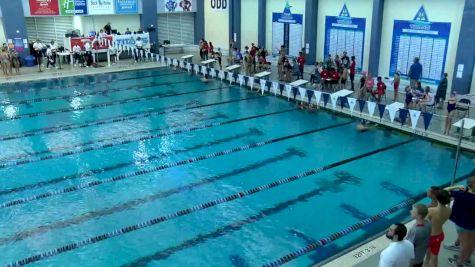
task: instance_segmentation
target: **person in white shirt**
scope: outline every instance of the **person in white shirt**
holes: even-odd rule
[[[73,54],[74,66],[78,66],[76,65],[80,64],[81,60],[81,47],[77,44],[75,45],[74,45],[72,50]]]
[[[38,38],[34,44],[33,43],[33,48],[35,52],[35,55],[36,57],[39,70],[39,72],[42,72],[41,68],[42,60],[42,55],[43,57],[42,51],[44,47],[40,40]]]
[[[84,47],[85,49],[86,67],[90,67],[92,64],[92,46],[90,41],[89,40],[85,43]]]
[[[386,249],[381,252],[380,256],[379,267],[411,267],[411,261],[415,258],[414,251],[414,245],[409,241],[405,239],[407,233],[407,229],[405,225],[401,223],[398,223],[391,225],[386,234],[386,237],[392,241]]]
[[[52,65],[54,67],[53,53],[50,45],[47,45],[46,55],[47,57],[47,64],[46,69],[50,69],[50,65]]]
[[[113,64],[117,63],[117,48],[113,46],[113,44],[111,43],[108,48],[109,52],[110,60],[111,60]]]
[[[144,52],[145,52],[143,48],[143,40],[142,42],[141,37],[137,37],[135,44],[136,48],[135,53],[135,62],[137,62],[139,58],[142,60],[143,60]]]
[[[54,41],[53,39],[50,44],[51,53],[51,57],[53,61],[52,62],[53,67],[58,68],[56,65],[57,52],[58,48],[58,47]]]

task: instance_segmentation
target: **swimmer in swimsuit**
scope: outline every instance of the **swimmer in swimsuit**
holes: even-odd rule
[[[432,226],[431,235],[429,239],[428,250],[426,254],[426,258],[425,262],[429,264],[430,267],[438,267],[438,256],[442,242],[444,239],[443,225],[449,218],[451,214],[451,209],[448,205],[450,204],[450,194],[445,190],[440,190],[436,192],[436,198],[438,203],[436,207],[429,208],[429,213],[428,218],[431,222]]]
[[[453,91],[447,101],[448,101],[447,106],[447,110],[445,122],[444,135],[449,135],[451,127],[454,114],[455,114],[456,104],[457,99],[456,98],[456,93],[457,92]]]

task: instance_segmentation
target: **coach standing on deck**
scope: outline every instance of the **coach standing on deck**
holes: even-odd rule
[[[412,89],[415,89],[416,85],[416,82],[420,81],[420,80],[422,77],[422,73],[423,69],[421,64],[419,63],[419,59],[417,56],[414,60],[414,62],[411,66],[409,70],[408,75],[410,79],[410,85]]]

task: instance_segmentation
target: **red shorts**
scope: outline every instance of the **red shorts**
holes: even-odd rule
[[[443,231],[441,234],[437,235],[431,235],[429,239],[429,243],[428,248],[430,252],[434,255],[438,255],[440,250],[441,245],[445,237]]]

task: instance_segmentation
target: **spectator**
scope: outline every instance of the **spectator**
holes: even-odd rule
[[[410,87],[414,89],[417,81],[418,82],[421,78],[423,69],[422,66],[419,62],[419,58],[417,56],[414,60],[414,63],[411,65],[409,70],[408,75],[410,79]]]
[[[415,92],[416,96],[418,96],[419,97],[424,95],[424,89],[422,89],[422,87],[421,82],[416,82],[416,86],[417,87],[413,88]]]
[[[452,124],[452,121],[455,114],[456,104],[457,100],[455,91],[453,91],[447,101],[447,110],[445,122],[444,132],[443,134],[445,135],[449,135]]]
[[[126,30],[124,34],[127,35],[128,35],[132,34],[129,28],[126,28]]]
[[[51,64],[54,68],[55,66],[53,58],[53,53],[50,45],[47,45],[47,49],[46,53],[47,59],[47,64],[46,69],[50,69],[49,65],[50,66]]]
[[[426,257],[426,261],[430,267],[438,267],[438,256],[440,249],[440,247],[444,239],[443,225],[449,218],[451,214],[451,208],[446,205],[450,205],[450,197],[449,193],[445,190],[440,190],[436,192],[436,197],[438,204],[436,207],[432,207],[428,209],[429,211],[428,218],[431,222],[432,226],[431,231],[431,235],[429,241],[428,249]]]
[[[16,74],[19,74],[20,72],[20,58],[19,54],[15,49],[11,49],[10,51],[11,65],[12,66],[15,68]],[[11,68],[10,71],[11,73]]]
[[[84,46],[85,52],[86,63],[86,67],[90,67],[91,66],[93,61],[92,54],[92,45],[90,41],[88,40],[87,40]]]
[[[53,65],[56,66],[56,61],[57,57],[58,47],[53,39],[50,44],[51,52],[52,50]]]
[[[111,24],[112,23],[108,22],[107,23],[104,27],[105,34],[110,35],[111,35],[112,27],[111,29]]]
[[[351,89],[352,90],[354,91],[354,80],[356,72],[356,65],[355,56],[353,56],[351,57],[350,72]]]
[[[444,73],[443,77],[438,86],[437,89],[435,97],[435,103],[438,104],[438,108],[442,108],[442,106],[445,100],[447,92],[448,80],[447,78],[448,74],[446,73]]]
[[[401,72],[397,71],[394,76],[393,80],[394,92],[394,96],[393,100],[394,102],[398,100],[398,93],[400,81],[400,73]]]
[[[330,87],[333,88],[334,85],[338,85],[340,78],[340,76],[338,72],[335,68],[331,68],[329,72],[329,78],[331,79],[330,83]]]
[[[414,248],[413,244],[409,241],[404,239],[407,233],[407,229],[405,225],[401,223],[398,223],[391,225],[386,234],[386,237],[391,240],[390,245],[380,253],[379,267],[403,267],[410,266],[411,260],[415,259],[414,258]]]
[[[458,238],[460,242],[460,251],[458,256],[454,256],[448,259],[450,264],[457,267],[466,265],[471,267],[470,257],[475,248],[475,177],[473,176],[467,179],[467,187],[461,186],[455,186],[447,188],[454,200],[452,208],[452,213],[449,219],[454,222],[457,228]]]
[[[299,52],[299,57],[297,58],[297,62],[299,66],[299,73],[300,73],[298,77],[296,78],[299,78],[303,79],[304,70],[305,58],[303,53],[301,52]]]
[[[425,219],[428,214],[428,209],[425,205],[421,204],[414,204],[411,211],[411,216],[416,222],[415,226],[411,228],[406,238],[408,240],[414,245],[414,251],[415,257],[412,263],[412,267],[422,267],[424,259],[428,246],[429,239],[431,231],[431,224]]]
[[[330,74],[328,70],[324,67],[320,73],[321,79],[322,79],[323,87],[325,88],[329,86],[330,82]]]
[[[134,51],[135,53],[135,62],[136,62],[140,59],[142,61],[143,61],[143,57],[145,52],[143,48],[143,42],[141,38],[142,37],[137,37],[135,44],[136,50]]]
[[[350,67],[350,59],[347,55],[347,52],[345,51],[344,50],[343,55],[341,59],[342,66],[347,69],[351,68]]]
[[[43,57],[42,51],[44,47],[40,40],[38,38],[34,44],[33,43],[33,48],[35,52],[35,55],[37,62],[39,70],[39,72],[42,72],[41,68],[42,62],[42,55]]]
[[[81,58],[81,47],[77,44],[75,44],[72,49],[73,55],[74,66],[78,66],[78,64],[82,61]]]
[[[382,77],[378,76],[377,78],[377,82],[376,91],[373,92],[373,97],[375,97],[377,102],[380,103],[381,101],[382,96],[385,95],[386,88],[387,88],[385,84],[382,80]]]

